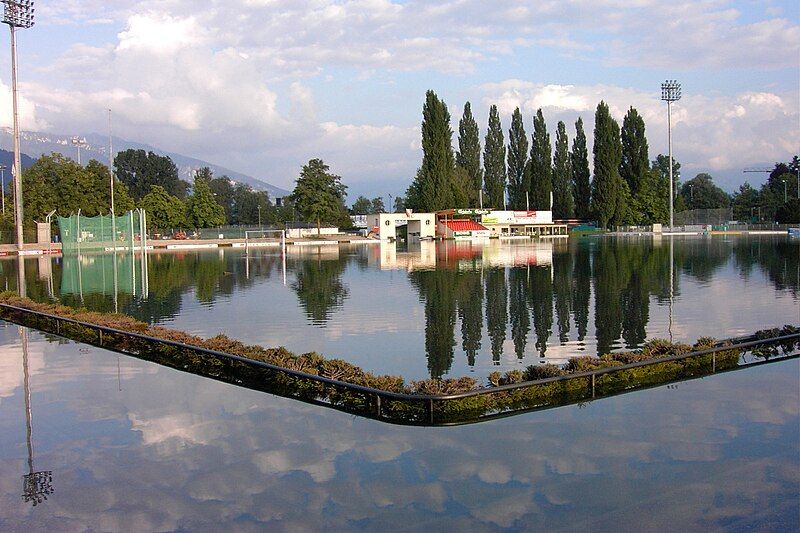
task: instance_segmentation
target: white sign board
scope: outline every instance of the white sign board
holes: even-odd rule
[[[482,216],[482,224],[553,224],[552,211],[538,210],[540,211],[493,211],[488,214]]]

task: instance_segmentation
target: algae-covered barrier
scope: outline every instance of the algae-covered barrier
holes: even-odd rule
[[[222,335],[206,339],[180,331],[147,324],[124,315],[93,312],[61,305],[40,303],[7,292],[0,294],[0,318],[58,336],[109,349],[191,373],[267,392],[394,423],[440,425],[478,421],[511,413],[588,401],[629,391],[739,368],[742,355],[747,351],[760,361],[797,355],[800,348],[800,328],[792,326],[758,332],[748,337],[721,342],[703,337],[692,345],[656,339],[648,342],[639,350],[613,353],[597,357],[574,357],[563,367],[552,365],[532,365],[525,369],[491,374],[485,384],[470,378],[421,380],[406,383],[402,377],[373,374],[340,359],[327,359],[314,352],[297,355],[285,349],[247,345]]]

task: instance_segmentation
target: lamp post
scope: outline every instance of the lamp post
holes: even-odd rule
[[[260,204],[257,206],[258,214],[258,220],[259,230],[261,230],[262,229],[261,224],[261,212],[262,208]]]
[[[11,38],[12,94],[13,120],[14,154],[13,179],[14,183],[14,198],[16,222],[16,237],[18,250],[22,250],[24,242],[23,231],[23,209],[21,179],[22,174],[17,95],[17,65],[16,42],[16,28],[30,29],[34,24],[34,2],[27,0],[2,0],[4,7],[3,22],[9,26]]]
[[[670,230],[671,232],[674,224],[673,175],[672,136],[671,135],[671,103],[677,101],[681,98],[681,85],[675,80],[666,80],[661,86],[662,94],[661,99],[667,102],[668,108],[668,138],[669,160],[669,181],[670,191],[669,195],[670,217]]]
[[[76,136],[71,139],[71,144],[77,147],[77,159],[78,165],[81,165],[81,148],[87,145],[85,138],[80,138]]]
[[[4,173],[8,166],[0,164],[0,198],[2,198],[2,211],[3,217],[5,214],[5,195],[4,190],[5,186]]]
[[[783,179],[784,189],[784,203],[785,205],[788,201],[787,192],[787,183],[786,179]]]

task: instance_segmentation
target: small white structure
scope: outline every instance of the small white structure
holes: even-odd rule
[[[396,239],[396,226],[407,225],[407,232],[409,240],[423,240],[434,239],[436,234],[436,215],[433,213],[413,213],[411,210],[407,210],[403,213],[386,213],[367,215],[368,228],[382,240],[392,240]]]
[[[493,237],[533,236],[542,237],[566,237],[568,233],[567,224],[553,224],[552,211],[546,210],[538,211],[492,211],[482,216],[481,223],[491,231]]]

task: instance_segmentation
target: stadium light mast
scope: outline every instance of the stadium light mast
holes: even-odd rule
[[[661,99],[667,102],[668,108],[668,139],[669,161],[669,181],[670,191],[669,195],[670,217],[670,231],[672,231],[674,224],[674,196],[673,173],[672,138],[671,133],[671,103],[677,101],[681,98],[681,85],[675,80],[666,80],[661,86],[662,95]]]
[[[2,0],[4,9],[3,22],[9,26],[11,38],[12,87],[13,123],[14,153],[14,162],[13,175],[16,224],[16,237],[18,250],[22,250],[24,242],[23,233],[23,209],[21,179],[22,170],[21,162],[17,95],[17,65],[16,42],[16,28],[30,29],[34,24],[34,2],[27,0]]]

